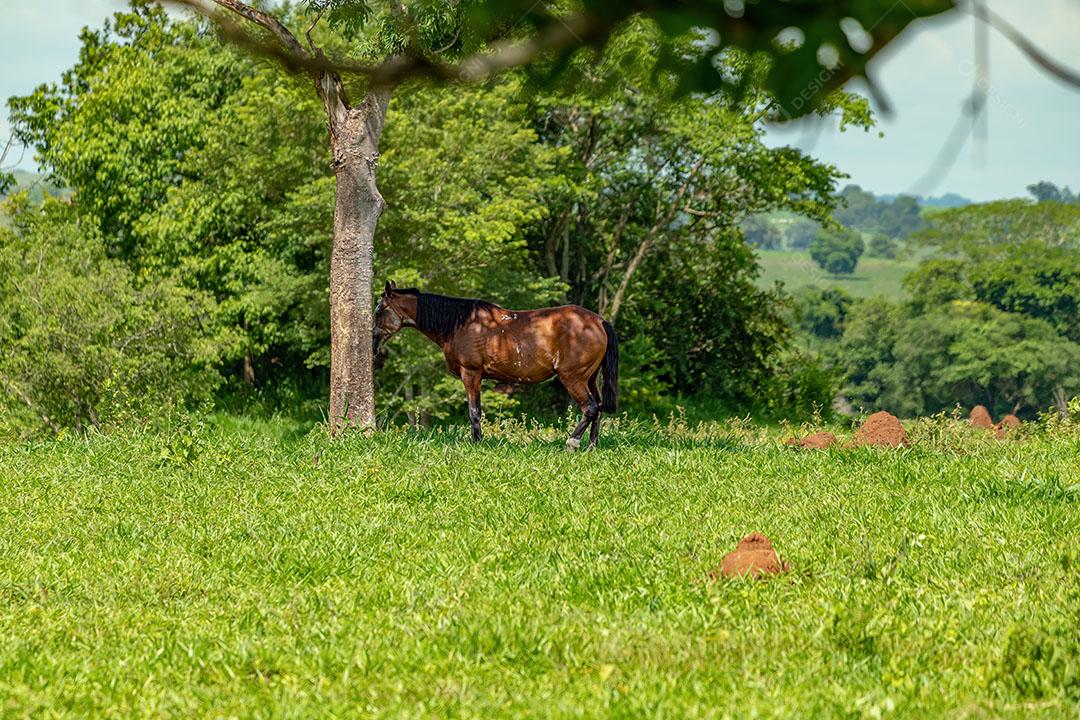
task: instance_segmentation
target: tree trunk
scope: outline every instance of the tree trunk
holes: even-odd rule
[[[372,352],[372,286],[374,237],[379,216],[386,205],[376,185],[378,145],[389,100],[389,90],[370,90],[359,107],[348,107],[339,78],[327,76],[320,79],[320,90],[327,113],[336,179],[336,199],[329,285],[330,293],[331,355],[329,412],[332,434],[351,427],[372,428],[375,422]]]
[[[1063,385],[1056,385],[1054,391],[1054,403],[1060,418],[1065,420],[1069,415],[1069,405]]]

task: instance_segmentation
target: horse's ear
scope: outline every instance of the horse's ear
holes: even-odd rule
[[[390,294],[394,288],[394,286],[391,281],[386,281],[384,288],[384,296]]]
[[[396,282],[392,280],[391,279],[389,283],[392,290],[396,290],[397,288]]]

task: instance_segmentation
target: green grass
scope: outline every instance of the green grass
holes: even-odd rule
[[[0,447],[0,711],[4,716],[345,717],[1076,717],[1080,695],[1080,441],[1074,433],[997,443],[929,421],[911,429],[918,445],[905,451],[794,452],[781,445],[782,433],[741,425],[641,425],[624,420],[616,430],[607,421],[600,453],[564,454],[561,431],[505,426],[479,447],[464,443],[464,432],[352,436],[338,442],[247,421],[212,427],[184,423],[170,433],[129,433]],[[755,530],[767,533],[794,570],[770,581],[707,581],[707,575],[741,536]]]
[[[772,287],[775,281],[781,281],[789,291],[795,291],[807,285],[828,286],[839,286],[855,297],[883,296],[891,300],[899,300],[903,296],[902,277],[918,265],[911,261],[907,261],[862,257],[852,275],[831,275],[822,270],[805,252],[758,250],[762,272],[757,284],[761,287]]]

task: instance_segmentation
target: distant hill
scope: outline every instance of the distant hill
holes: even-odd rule
[[[15,186],[9,190],[8,195],[28,190],[31,202],[40,203],[47,194],[54,197],[65,197],[71,194],[69,190],[58,186],[49,181],[45,175],[18,169],[13,172],[15,180]],[[6,195],[0,193],[0,200]]]
[[[950,192],[942,195],[933,197],[919,196],[914,196],[918,205],[925,207],[947,208],[960,207],[973,204],[973,201],[966,197]],[[890,194],[876,196],[881,200],[892,202],[900,195]]]

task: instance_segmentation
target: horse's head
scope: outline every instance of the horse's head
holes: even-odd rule
[[[416,308],[416,295],[407,291],[399,292],[396,285],[393,281],[387,281],[373,318],[373,334],[372,343],[373,355],[378,353],[381,344],[385,342],[404,326],[415,324]]]

